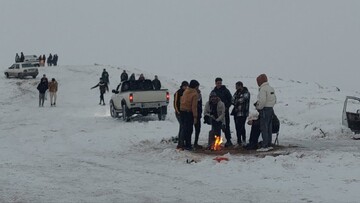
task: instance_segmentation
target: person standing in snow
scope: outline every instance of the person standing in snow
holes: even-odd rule
[[[49,91],[50,97],[51,106],[56,106],[57,92],[58,88],[58,84],[56,80],[54,79],[56,78],[52,78],[52,79],[48,86],[49,87]]]
[[[58,55],[56,53],[53,58],[53,65],[56,66],[57,66],[58,59]]]
[[[120,77],[121,82],[129,80],[128,79],[128,73],[127,75],[126,70],[123,70],[123,72]]]
[[[197,90],[198,94],[198,101],[197,105],[198,115],[196,124],[194,124],[195,129],[195,133],[194,148],[197,149],[201,149],[202,147],[202,146],[198,144],[199,137],[201,129],[201,123],[202,107],[202,97],[201,92],[198,88]]]
[[[43,107],[44,105],[44,103],[46,91],[48,89],[48,85],[46,81],[45,80],[41,80],[37,87],[37,88],[39,92],[39,107]]]
[[[199,87],[199,82],[195,80],[191,80],[189,86],[184,92],[180,102],[180,115],[181,123],[183,127],[182,134],[183,139],[184,137],[184,146],[180,146],[187,150],[192,150],[191,139],[192,134],[193,130],[193,125],[197,123],[198,119],[198,112],[197,108],[198,102],[198,94],[197,90]]]
[[[238,145],[240,146],[243,144],[241,143],[246,144],[246,132],[245,125],[247,117],[249,114],[250,94],[247,88],[248,87],[244,87],[242,82],[238,81],[235,86],[236,87],[236,91],[233,96],[232,101],[232,105],[233,103],[234,107],[231,114],[232,115],[234,116],[235,128],[236,126],[237,141]]]
[[[103,69],[102,76],[103,77],[101,77],[103,82],[105,82],[108,86],[109,84],[109,75],[107,71],[105,70],[107,69]]]
[[[153,86],[155,90],[160,90],[161,88],[161,84],[160,80],[159,80],[157,75],[155,75],[155,77],[153,81],[152,82]]]
[[[20,59],[19,63],[20,62],[24,62],[25,58],[23,52],[21,52]]]
[[[231,141],[230,122],[230,120],[229,109],[232,104],[232,96],[230,92],[226,87],[225,85],[222,85],[222,78],[219,78],[219,77],[215,79],[215,87],[213,90],[216,94],[221,100],[225,105],[225,136],[226,140],[225,147],[229,147],[234,145],[232,143]]]
[[[182,148],[184,145],[184,139],[182,136],[182,132],[181,132],[183,128],[182,125],[180,117],[180,105],[181,97],[182,97],[184,92],[189,85],[190,84],[186,81],[183,81],[181,84],[180,89],[178,89],[174,95],[174,97],[173,106],[175,110],[175,114],[176,118],[178,121],[179,125],[178,140],[178,144],[177,149]]]
[[[20,57],[17,52],[15,58],[15,63],[16,63],[20,62]]]
[[[92,89],[97,88],[95,87],[99,87],[100,93],[100,100],[99,104],[100,106],[102,102],[102,105],[105,105],[104,98],[104,94],[109,91],[107,83],[104,82],[102,78],[100,78],[100,82],[98,84],[91,88]]]
[[[260,125],[263,142],[262,143],[262,147],[264,150],[271,149],[272,139],[272,118],[274,114],[274,112],[273,108],[276,103],[276,97],[274,88],[269,85],[267,76],[264,74],[262,74],[257,77],[257,83],[259,87],[259,92],[257,97],[256,108],[259,112],[260,121]]]
[[[214,137],[212,136],[221,136],[221,131],[223,127],[224,129],[225,123],[225,105],[217,95],[214,90],[212,91],[209,96],[209,101],[205,103],[204,118],[204,123],[210,124],[211,126],[211,132],[209,135],[208,149],[212,145],[214,141]]]
[[[47,60],[47,64],[48,66],[52,66],[53,61],[53,57],[51,53],[50,52],[48,59]]]

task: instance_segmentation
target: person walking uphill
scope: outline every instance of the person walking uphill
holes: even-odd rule
[[[227,86],[222,85],[222,78],[219,78],[219,77],[215,79],[215,87],[213,90],[216,94],[221,100],[225,105],[225,137],[227,141],[225,144],[225,148],[226,147],[234,146],[233,145],[231,141],[230,124],[230,120],[229,109],[232,104],[232,96],[230,92],[226,87]]]
[[[51,106],[56,106],[57,93],[58,89],[58,84],[56,80],[54,79],[56,78],[52,78],[52,80],[50,82],[48,86],[49,90],[50,98]]]
[[[45,80],[41,80],[37,87],[37,88],[39,92],[39,107],[43,107],[44,105],[45,95],[47,88],[48,90],[48,85],[46,81]]]
[[[236,91],[233,96],[232,100],[232,104],[234,105],[231,115],[233,115],[236,129],[237,137],[237,141],[238,145],[246,144],[246,133],[245,124],[247,117],[249,114],[250,94],[247,88],[248,87],[244,87],[242,82],[238,81],[235,86],[236,87]]]
[[[191,139],[192,134],[193,130],[193,124],[197,124],[198,118],[197,120],[198,114],[197,106],[198,104],[198,94],[197,90],[199,87],[199,82],[195,80],[191,80],[189,86],[184,92],[180,102],[180,115],[181,123],[183,128],[181,132],[185,142],[184,149],[188,150],[192,150]]]
[[[178,120],[179,125],[178,140],[178,144],[177,149],[182,148],[184,145],[184,139],[182,136],[181,138],[182,134],[181,132],[183,128],[182,127],[180,116],[180,105],[181,97],[182,97],[184,92],[189,85],[190,84],[186,81],[183,81],[181,84],[180,88],[174,95],[174,99],[173,104],[175,112],[176,119]]]
[[[102,101],[102,105],[105,105],[104,99],[104,95],[106,91],[109,91],[107,83],[106,83],[101,79],[103,78],[100,78],[100,82],[98,84],[91,88],[92,89],[97,88],[95,87],[99,87],[100,93],[100,100],[99,104],[100,106]]]
[[[272,119],[274,112],[273,108],[276,102],[276,97],[274,89],[269,85],[267,77],[265,74],[262,74],[257,77],[257,83],[259,87],[259,91],[256,104],[256,108],[259,112],[260,122],[260,127],[263,141],[262,144],[262,148],[265,150],[269,150],[271,149],[272,137]]]
[[[109,75],[107,71],[105,70],[107,69],[103,69],[102,75],[101,79],[102,77],[103,82],[105,82],[108,86],[109,84]]]

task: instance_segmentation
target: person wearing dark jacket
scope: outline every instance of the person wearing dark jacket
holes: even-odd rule
[[[52,66],[53,62],[53,57],[51,53],[50,52],[48,59],[47,60],[47,64],[48,66]]]
[[[133,72],[130,76],[129,81],[135,81],[135,74]]]
[[[107,69],[103,69],[102,76],[103,77],[101,77],[103,82],[105,82],[108,86],[109,84],[109,75],[107,71],[105,70]]]
[[[233,96],[232,101],[232,105],[233,103],[234,107],[231,114],[232,115],[234,116],[234,119],[237,137],[237,141],[238,145],[241,145],[242,143],[246,144],[246,133],[245,124],[247,117],[249,114],[250,94],[247,88],[248,87],[244,87],[242,82],[238,81],[235,86],[236,87],[236,91]]]
[[[180,116],[180,105],[181,97],[182,97],[184,92],[189,85],[190,84],[186,81],[183,81],[181,84],[180,88],[174,95],[174,99],[173,104],[175,112],[176,119],[178,120],[179,124],[178,141],[178,145],[177,147],[178,149],[183,147],[184,145],[184,138],[180,137],[182,136],[181,130],[182,131],[183,128],[182,127]]]
[[[161,88],[161,84],[160,80],[159,80],[157,75],[155,75],[155,77],[153,81],[152,82],[153,86],[155,90],[160,90]]]
[[[48,88],[48,85],[46,81],[45,80],[41,80],[37,87],[37,88],[39,92],[39,107],[43,107],[44,106],[45,94]]]
[[[100,82],[98,84],[91,88],[92,89],[97,88],[95,87],[99,87],[100,93],[100,102],[99,104],[100,106],[102,101],[102,105],[105,105],[104,99],[104,95],[106,91],[109,91],[108,86],[102,79],[103,78],[100,78]]]
[[[25,58],[23,52],[21,52],[20,58],[20,62],[24,62]]]
[[[198,94],[197,90],[199,87],[199,82],[195,80],[191,80],[189,86],[184,92],[180,102],[180,114],[181,124],[183,128],[181,137],[184,138],[185,144],[184,146],[179,146],[186,150],[192,150],[191,138],[193,130],[193,125],[195,124],[196,126],[198,119],[198,112],[197,108],[198,104]],[[180,142],[179,143],[181,144],[181,140],[179,140]]]
[[[129,80],[128,79],[128,73],[127,75],[126,70],[123,70],[123,72],[120,77],[121,82]]]
[[[229,147],[234,145],[232,143],[231,141],[230,124],[230,120],[229,109],[232,104],[232,96],[230,92],[226,87],[227,86],[222,85],[222,78],[219,78],[219,77],[215,79],[215,87],[213,90],[216,94],[221,100],[225,105],[225,136],[226,140],[225,147]]]
[[[56,66],[57,66],[58,59],[58,55],[56,54],[54,54],[53,59],[53,65]]]
[[[197,105],[198,115],[196,124],[194,125],[195,129],[195,135],[194,148],[196,149],[200,149],[203,147],[200,145],[198,145],[198,141],[201,129],[201,117],[203,109],[202,106],[202,97],[201,92],[198,88],[197,93],[198,91],[198,101]]]

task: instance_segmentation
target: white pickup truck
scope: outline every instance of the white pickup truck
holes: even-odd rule
[[[148,115],[150,113],[157,114],[159,119],[160,120],[164,120],[166,116],[167,112],[167,107],[169,103],[170,95],[167,89],[154,90],[154,88],[151,80],[145,80],[141,81],[138,80],[134,81],[124,81],[118,85],[116,90],[112,90],[113,94],[110,101],[110,113],[113,118],[119,117],[120,112],[124,121],[129,121],[132,115],[136,114],[140,114],[144,116]]]

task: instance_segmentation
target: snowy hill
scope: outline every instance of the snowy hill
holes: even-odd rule
[[[360,197],[357,189],[360,185],[360,176],[357,170],[360,166],[360,142],[351,140],[351,132],[341,125],[341,116],[344,99],[348,95],[359,96],[359,93],[338,91],[337,87],[270,76],[269,82],[275,88],[278,99],[275,111],[281,122],[280,143],[300,146],[289,155],[260,157],[225,154],[231,161],[218,163],[212,160],[214,156],[196,154],[187,151],[177,152],[173,143],[160,143],[163,138],[167,139],[177,135],[178,125],[173,112],[172,102],[170,102],[167,120],[158,121],[156,116],[136,117],[130,122],[110,118],[109,105],[99,106],[99,93],[97,89],[89,90],[92,86],[96,85],[104,67],[110,73],[110,89],[114,89],[119,82],[119,78],[123,69],[136,74],[144,73],[145,77],[153,79],[154,74],[158,75],[164,88],[168,88],[173,96],[182,80],[198,79],[204,102],[214,85],[214,75],[194,72],[173,75],[169,73],[154,73],[127,66],[84,65],[78,66],[41,67],[39,76],[35,79],[8,79],[0,77],[1,88],[0,147],[0,202],[356,202]],[[47,100],[44,108],[38,107],[38,94],[36,86],[42,74],[46,74],[49,79],[56,78],[59,84],[57,107],[51,107]],[[251,103],[255,102],[257,93],[256,74],[247,75],[223,75],[224,84],[234,93],[234,83],[241,80],[251,93]],[[203,125],[199,144],[205,144],[210,126]],[[187,164],[186,159],[195,159],[197,163]],[[237,140],[231,123],[233,141]],[[104,100],[109,101],[111,93],[107,93]],[[251,131],[247,127],[247,138]]]

